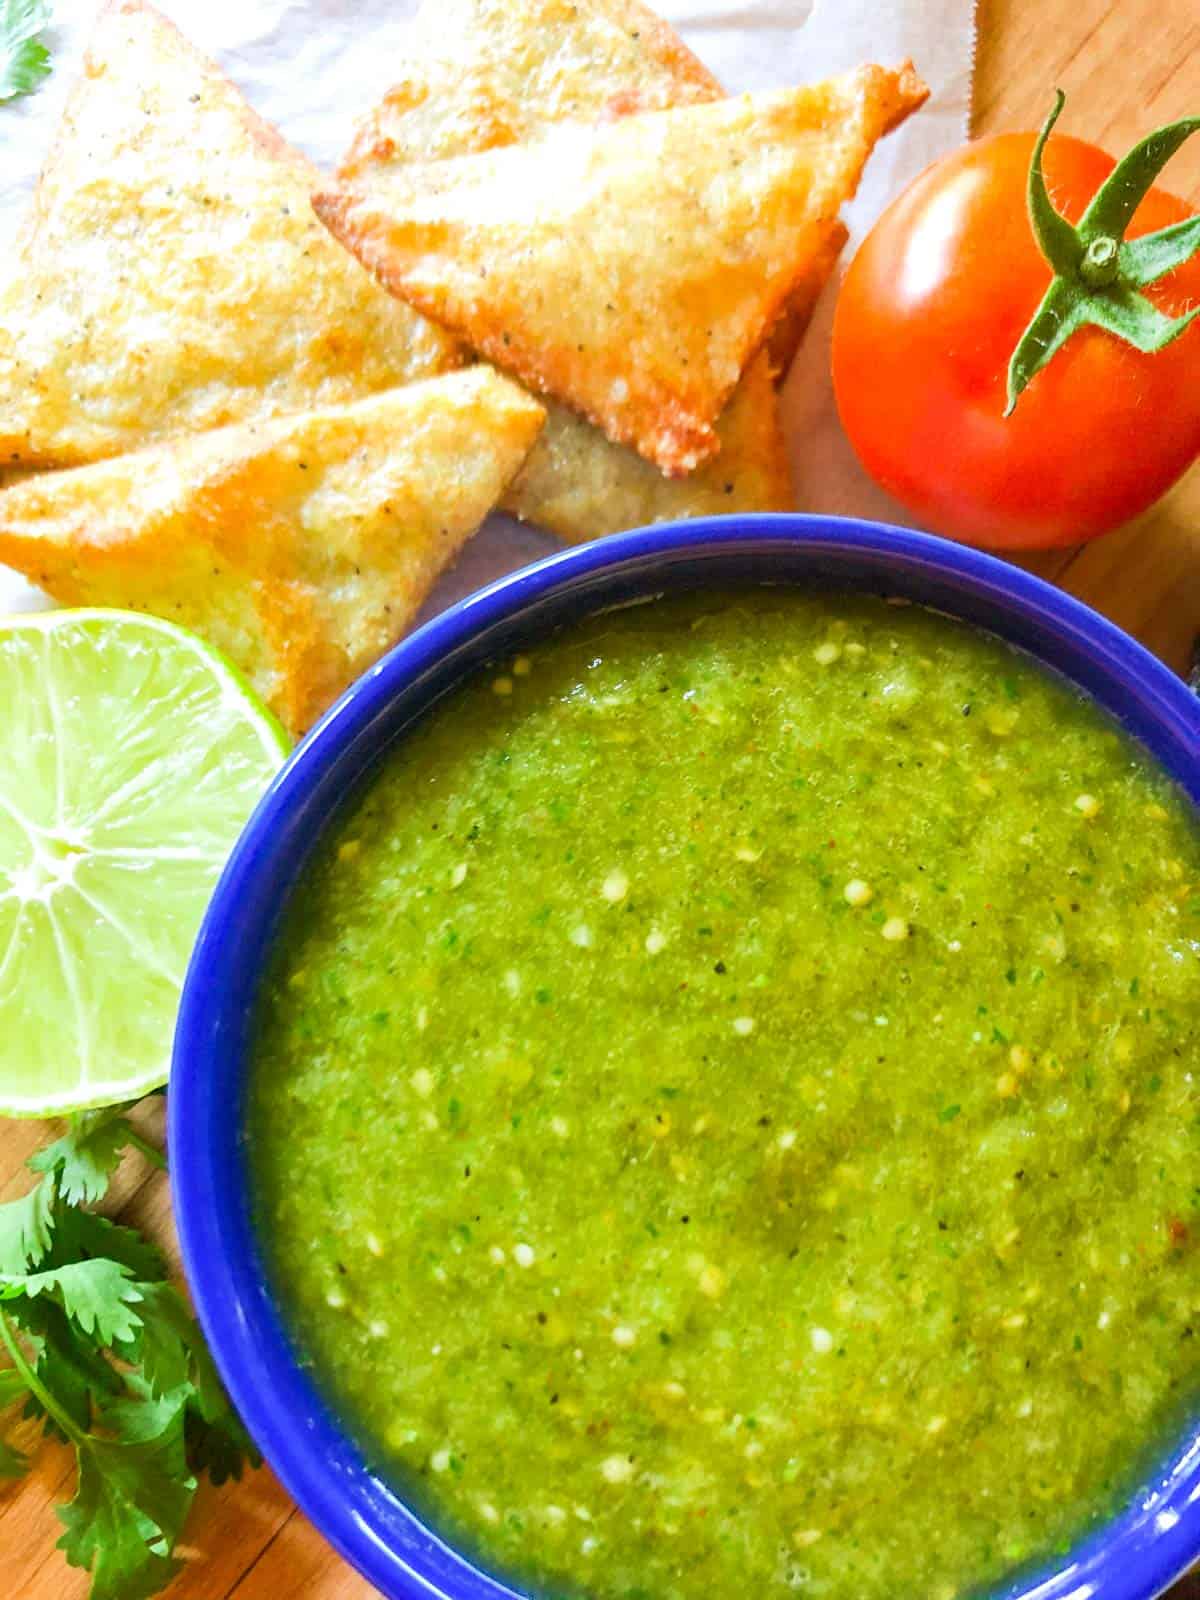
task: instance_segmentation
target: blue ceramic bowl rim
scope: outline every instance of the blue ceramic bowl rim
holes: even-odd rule
[[[377,756],[457,680],[514,640],[561,622],[568,596],[580,595],[579,616],[638,594],[734,582],[753,569],[755,582],[809,582],[834,588],[862,587],[932,605],[1010,638],[1083,687],[1143,741],[1200,806],[1200,703],[1170,670],[1110,622],[1050,584],[973,549],[887,525],[828,517],[759,515],[657,525],[570,549],[524,568],[456,604],[406,639],[349,690],[294,753],[246,825],[209,906],[187,976],[177,1025],[169,1100],[170,1177],[185,1269],[202,1326],[229,1392],[270,1465],[318,1529],[384,1594],[403,1600],[511,1600],[517,1593],[444,1543],[376,1477],[292,1351],[270,1292],[250,1223],[239,1111],[248,1014],[279,910],[304,858],[344,797]],[[1151,1600],[1200,1555],[1200,1423],[1193,1419],[1164,1464],[1148,1476],[1131,1505],[1057,1561],[1012,1579],[992,1600]],[[396,707],[407,696],[412,703],[399,721]],[[538,607],[560,606],[551,623]]]

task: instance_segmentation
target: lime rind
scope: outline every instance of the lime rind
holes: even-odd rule
[[[149,634],[160,633],[194,655],[208,666],[216,678],[225,683],[252,715],[252,725],[261,733],[264,751],[281,763],[291,752],[294,742],[277,718],[262,701],[242,671],[222,652],[191,630],[147,613],[119,608],[77,607],[0,614],[0,643],[7,634],[23,631],[53,633],[67,621],[82,624],[97,623],[105,627],[121,624],[130,625]]]

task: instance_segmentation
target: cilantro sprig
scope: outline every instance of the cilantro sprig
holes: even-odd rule
[[[0,1350],[11,1364],[0,1367],[0,1477],[19,1477],[30,1468],[30,1458],[4,1439],[3,1419],[38,1419],[44,1432],[73,1446],[77,1465],[76,1494],[57,1513],[67,1529],[59,1543],[69,1564],[91,1571],[91,1600],[149,1600],[178,1570],[174,1555],[201,1473],[220,1484],[258,1457],[227,1399],[193,1316],[180,1293],[169,1282],[163,1253],[139,1233],[87,1209],[101,1200],[126,1149],[133,1146],[160,1167],[164,1158],[119,1109],[75,1118],[65,1136],[33,1156],[28,1164],[42,1179],[26,1196],[0,1206]]]
[[[51,23],[52,15],[49,0],[0,0],[0,103],[32,92],[51,72],[50,55],[40,36]]]

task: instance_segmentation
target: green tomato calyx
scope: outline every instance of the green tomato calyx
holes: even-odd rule
[[[1022,391],[1074,333],[1087,324],[1101,327],[1146,354],[1156,353],[1181,336],[1200,313],[1200,305],[1175,318],[1162,313],[1140,290],[1183,264],[1200,250],[1200,215],[1132,240],[1124,239],[1125,229],[1164,165],[1192,133],[1200,130],[1200,117],[1182,119],[1154,131],[1129,151],[1094,196],[1077,227],[1055,209],[1046,186],[1042,164],[1045,145],[1066,101],[1062,91],[1056,91],[1056,102],[1041,129],[1033,151],[1027,189],[1029,215],[1035,238],[1056,275],[1016,347],[1009,363],[1005,417],[1011,414]]]
[[[1119,257],[1120,241],[1106,234],[1095,239],[1088,245],[1080,264],[1080,274],[1091,287],[1105,287],[1119,276]]]

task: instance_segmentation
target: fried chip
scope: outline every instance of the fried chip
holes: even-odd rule
[[[440,160],[540,138],[549,122],[600,122],[637,111],[659,110],[720,99],[725,92],[668,25],[635,0],[426,0],[413,27],[413,53],[384,99],[365,118],[339,170],[340,181],[372,180],[411,162]]]
[[[752,363],[717,425],[722,447],[719,457],[686,477],[669,478],[635,452],[611,443],[588,422],[552,401],[546,401],[547,423],[541,437],[502,500],[502,508],[547,529],[568,543],[582,542],[609,533],[660,521],[750,511],[791,510],[794,500],[769,364],[761,357]]]
[[[544,136],[547,124],[560,121],[603,121],[634,113],[722,99],[726,91],[667,24],[637,0],[426,0],[413,26],[413,53],[384,99],[364,119],[338,173],[342,181],[352,182],[409,162],[445,159]],[[820,293],[847,238],[845,229],[836,222],[813,260],[812,269],[770,335],[769,354],[777,380],[786,373]],[[554,432],[552,409],[544,440]]]
[[[319,216],[396,294],[457,332],[499,365],[575,409],[673,476],[692,471],[720,448],[713,424],[850,193],[877,138],[922,101],[926,91],[909,66],[896,73],[870,66],[824,84],[630,116],[602,127],[560,122],[546,139],[440,162],[409,165],[361,184],[323,191],[314,198]]]
[[[34,477],[0,493],[0,558],[62,603],[115,606],[149,612],[193,628],[235,662],[292,733],[301,733],[365,668],[404,634],[434,582],[495,503],[526,455],[543,421],[542,407],[518,386],[482,365],[336,407],[212,431],[91,465]]]
[[[543,136],[556,120],[601,121],[632,113],[720,99],[724,91],[668,26],[635,0],[427,0],[415,24],[413,52],[400,64],[398,81],[362,124],[339,172],[342,179],[364,179],[414,161],[440,160]],[[816,254],[798,305],[795,298],[772,335],[770,356],[755,357],[717,424],[720,456],[685,479],[672,479],[565,408],[550,401],[544,431],[503,501],[504,509],[573,543],[654,521],[726,512],[786,510],[793,504],[790,474],[767,362],[791,356],[845,234],[835,223],[826,249]]]
[[[799,281],[784,312],[768,335],[767,354],[778,384],[785,379],[797,352],[822,292],[833,273],[849,235],[847,227],[839,220],[829,225],[813,249],[808,268]]]
[[[117,0],[102,13],[0,297],[0,458],[65,466],[96,460],[175,434],[343,402],[458,366],[455,341],[382,290],[315,220],[308,200],[318,171],[254,113],[235,86],[152,8],[138,0]]]

